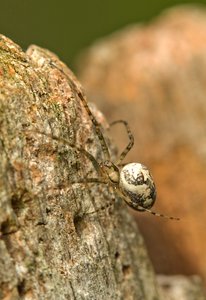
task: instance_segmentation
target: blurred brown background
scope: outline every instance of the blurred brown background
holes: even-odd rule
[[[132,25],[95,43],[78,61],[79,71],[78,76],[86,91],[89,101],[94,101],[110,120],[125,119],[129,122],[135,137],[135,148],[128,154],[127,161],[141,161],[151,169],[157,185],[158,197],[154,210],[163,213],[180,217],[180,222],[172,221],[155,217],[145,213],[134,212],[137,221],[145,237],[153,263],[157,272],[169,274],[200,274],[206,282],[206,12],[203,8],[187,7],[179,7],[168,11],[147,25]],[[123,148],[127,141],[127,137],[122,128],[114,128],[111,134],[116,137],[119,148]]]

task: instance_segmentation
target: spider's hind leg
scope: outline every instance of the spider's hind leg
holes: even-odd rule
[[[153,211],[149,209],[143,208],[142,209],[142,210],[147,212],[155,216],[164,218],[172,220],[178,220],[179,222],[180,218],[171,216],[169,216],[159,213]]]

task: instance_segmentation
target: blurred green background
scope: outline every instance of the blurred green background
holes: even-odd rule
[[[194,4],[204,4],[206,1],[191,2],[187,1],[157,0],[146,1],[130,0],[124,1],[112,0],[96,1],[98,0],[76,1],[63,0],[59,1],[35,0],[20,0],[16,1],[6,0],[0,1],[0,32],[10,38],[17,43],[25,50],[31,44],[35,44],[48,49],[54,52],[74,70],[74,59],[81,50],[89,45],[96,39],[123,27],[128,24],[136,22],[147,22],[166,8],[179,4],[193,3]]]

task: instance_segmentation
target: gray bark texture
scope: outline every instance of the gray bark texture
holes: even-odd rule
[[[123,299],[150,300],[159,299],[152,267],[141,235],[126,206],[108,186],[88,183],[84,184],[76,183],[83,178],[98,176],[90,160],[77,147],[86,149],[99,161],[103,160],[103,153],[92,123],[77,94],[81,90],[81,86],[70,70],[52,52],[31,45],[25,54],[18,45],[0,35],[0,229],[0,299],[77,299]],[[101,124],[107,124],[102,115],[93,107],[93,112]],[[107,138],[110,148],[114,150],[111,139]],[[103,126],[106,137],[108,132],[108,127]],[[60,139],[67,139],[67,144]]]

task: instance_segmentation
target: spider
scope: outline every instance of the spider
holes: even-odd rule
[[[123,120],[115,121],[109,125],[114,125],[121,122],[125,127],[129,138],[129,143],[120,155],[117,161],[113,162],[106,142],[101,129],[101,126],[96,119],[89,107],[86,99],[76,85],[72,82],[68,76],[67,77],[70,84],[74,89],[72,90],[77,90],[77,94],[89,116],[93,125],[96,134],[99,140],[104,156],[104,161],[99,162],[87,151],[85,149],[69,143],[67,139],[52,136],[53,139],[66,144],[82,153],[90,160],[98,174],[98,178],[91,178],[81,179],[74,183],[97,183],[110,185],[115,191],[126,203],[128,205],[134,209],[141,212],[145,211],[153,215],[173,220],[180,220],[179,218],[170,216],[155,212],[150,209],[154,204],[156,199],[156,188],[152,176],[146,166],[140,163],[135,163],[123,164],[123,160],[134,145],[134,137],[127,122]],[[51,135],[35,130],[35,132],[48,136]],[[26,130],[28,133],[34,130]],[[66,75],[61,69],[60,71]]]
[[[96,133],[100,142],[105,159],[105,160],[99,163],[92,155],[87,152],[85,154],[92,162],[99,175],[99,178],[88,178],[78,182],[84,182],[108,184],[112,186],[118,195],[132,208],[139,211],[145,211],[153,215],[173,220],[180,220],[179,218],[158,213],[149,209],[154,205],[156,198],[156,187],[152,176],[146,166],[140,163],[132,163],[124,164],[122,163],[127,154],[132,148],[134,144],[134,137],[127,122],[123,120],[118,120],[111,123],[110,125],[114,125],[121,122],[125,127],[129,138],[129,143],[120,155],[116,162],[111,161],[111,156],[100,126],[90,109],[85,98],[81,92],[77,93],[92,122]]]

